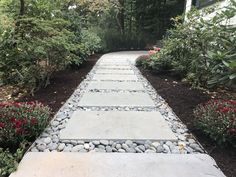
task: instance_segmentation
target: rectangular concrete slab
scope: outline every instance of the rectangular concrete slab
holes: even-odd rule
[[[114,66],[110,65],[112,66],[98,66],[98,69],[112,69],[123,70],[121,69],[126,70],[131,70],[133,69],[129,66]]]
[[[107,69],[99,69],[94,73],[99,74],[122,74],[120,75],[125,74],[125,75],[128,74],[135,74],[133,70],[121,70]]]
[[[125,60],[119,60],[121,59],[117,60],[99,60],[99,64],[108,63],[116,63],[120,64],[121,62],[121,64],[126,63],[124,64],[128,63],[129,65],[129,61]]]
[[[127,62],[102,62],[97,65],[99,66],[129,66],[131,65]]]
[[[89,92],[85,92],[78,104],[78,106],[139,106],[154,107],[155,105],[153,101],[150,96],[146,93],[140,93],[132,92],[128,93],[126,92],[124,93],[120,92],[116,93],[112,92],[108,93],[103,93],[95,92],[97,93]]]
[[[60,135],[60,139],[81,140],[87,141],[92,140],[104,139],[109,140],[161,140],[165,141],[167,140],[174,141],[178,140],[172,131],[163,117],[159,112],[138,112],[130,111],[132,112],[122,111],[76,111],[72,116],[68,123],[67,122],[66,128],[61,131]]]
[[[98,89],[98,90],[102,89],[115,90],[145,90],[145,89],[142,84],[141,82],[122,82],[106,81],[90,81],[88,84],[87,90]]]
[[[205,154],[186,155],[150,154],[132,154],[124,153],[126,154],[108,153],[27,153],[24,157],[19,166],[17,172],[13,173],[10,177],[214,177],[225,177],[225,176],[216,165],[215,161],[209,156]]]
[[[95,74],[92,79],[93,80],[106,80],[121,81],[137,81],[138,79],[136,75],[128,75],[114,74],[110,75],[112,74],[108,75],[110,74]]]

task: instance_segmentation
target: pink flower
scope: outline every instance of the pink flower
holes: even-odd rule
[[[162,48],[154,47],[154,51],[155,51],[159,52],[161,49]]]
[[[150,50],[149,53],[149,55],[153,55],[157,53],[158,52],[154,50]]]

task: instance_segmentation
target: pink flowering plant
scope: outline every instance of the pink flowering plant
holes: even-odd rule
[[[44,128],[45,128],[48,122],[50,115],[50,111],[49,107],[43,105],[43,104],[36,102],[31,102],[21,103],[13,102],[11,103],[0,103],[0,144],[11,145],[16,145],[20,143],[21,141],[25,140],[30,141],[39,135]]]
[[[157,53],[161,51],[161,48],[155,47],[153,47],[153,50],[149,50],[148,54],[149,52],[149,56],[155,55]]]
[[[234,100],[210,100],[210,101],[204,104],[200,104],[194,111],[195,119],[196,126],[200,129],[212,139],[215,141],[220,145],[225,145],[230,144],[234,146],[236,145],[236,101]]]

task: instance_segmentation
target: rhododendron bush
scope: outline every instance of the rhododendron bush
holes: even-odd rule
[[[163,44],[162,49],[158,52],[152,49],[149,53],[151,57],[147,66],[157,72],[167,71],[179,76],[184,80],[189,82],[194,86],[207,87],[211,88],[216,87],[227,87],[230,89],[236,89],[236,62],[235,58],[236,44],[236,26],[228,24],[230,20],[236,13],[236,2],[232,0],[230,4],[223,10],[215,15],[211,20],[204,17],[210,14],[215,7],[209,9],[207,8],[201,11],[194,10],[181,17],[177,17],[173,19],[174,27],[167,32],[165,37],[162,42]]]
[[[195,118],[196,126],[209,136],[211,138],[221,145],[231,144],[236,145],[236,101],[234,100],[210,100],[210,101],[204,104],[199,105],[194,112],[195,116]]]
[[[48,122],[50,115],[50,109],[42,104],[37,102],[33,102],[21,103],[14,102],[10,103],[0,103],[0,144],[11,145],[16,145],[20,143],[20,142],[24,140],[28,140],[29,141],[38,136],[41,132],[46,126]]]

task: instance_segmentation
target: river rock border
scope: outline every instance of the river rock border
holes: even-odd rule
[[[77,106],[80,99],[87,87],[89,81],[92,81],[93,76],[98,68],[102,68],[99,65],[100,61],[98,61],[94,67],[58,112],[45,130],[33,144],[29,150],[32,152],[104,152],[113,153],[111,152],[128,153],[157,153],[180,154],[206,153],[204,149],[175,114],[165,101],[155,90],[148,81],[134,65],[130,63],[132,69],[138,77],[138,81],[143,83],[144,87],[155,103],[155,107],[82,107]],[[133,141],[129,140],[123,141],[97,140],[88,142],[72,140],[60,140],[59,135],[60,131],[65,128],[66,124],[75,110],[92,111],[108,111],[112,110],[123,111],[159,111],[165,119],[172,130],[178,138],[178,141],[174,142],[170,141]],[[144,91],[126,90],[128,91],[118,90],[89,90],[93,92],[142,92]],[[137,82],[137,81],[130,81],[133,82]]]

